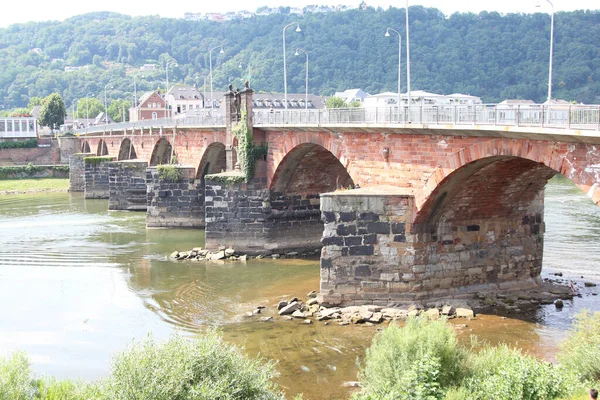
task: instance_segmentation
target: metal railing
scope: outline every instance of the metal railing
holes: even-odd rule
[[[408,124],[427,125],[486,126],[536,127],[581,130],[600,130],[600,106],[576,105],[538,105],[530,104],[524,105],[481,104],[477,105],[425,105],[393,107],[302,110],[254,110],[252,123],[256,126],[308,126],[347,125],[404,125]],[[225,127],[225,114],[220,110],[213,112],[206,112],[194,117],[147,120],[130,123],[121,123],[95,126],[76,130],[79,134],[108,132],[135,129],[167,129],[179,127],[205,127],[210,126]]]

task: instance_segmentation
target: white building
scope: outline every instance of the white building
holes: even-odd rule
[[[333,97],[338,97],[343,99],[347,104],[354,102],[358,102],[363,103],[366,97],[371,96],[359,88],[355,89],[351,89],[341,92],[336,92]]]
[[[34,138],[38,136],[38,127],[36,117],[11,117],[9,118],[0,118],[0,139],[13,139]]]

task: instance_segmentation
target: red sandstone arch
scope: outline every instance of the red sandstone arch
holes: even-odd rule
[[[82,143],[81,148],[81,152],[84,153],[90,153],[91,151],[89,142],[86,140],[85,139]]]
[[[119,161],[136,159],[137,157],[136,151],[131,140],[128,138],[124,138],[122,139],[120,147],[117,160]]]
[[[109,155],[109,153],[107,145],[105,141],[104,140],[100,140],[98,143],[98,145],[96,153],[97,156],[104,156]]]
[[[197,178],[202,178],[208,174],[214,174],[222,172],[226,170],[226,149],[224,144],[219,142],[213,142],[206,148],[204,152],[196,173]]]
[[[154,146],[150,160],[150,166],[153,166],[165,164],[170,164],[172,155],[174,155],[172,146],[170,142],[165,138],[161,138]]]
[[[299,195],[313,195],[333,191],[340,188],[354,187],[354,182],[344,166],[334,154],[320,144],[310,143],[302,143],[291,149],[279,163],[271,181],[270,188],[272,192]]]

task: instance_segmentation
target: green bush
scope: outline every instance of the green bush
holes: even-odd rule
[[[33,139],[29,139],[20,141],[10,141],[0,142],[0,150],[3,149],[29,148],[36,148],[38,143],[37,138],[31,138]]]
[[[485,400],[492,398],[499,400],[527,400],[560,399],[573,390],[575,381],[567,371],[550,363],[538,360],[534,357],[522,354],[519,350],[512,349],[505,345],[495,347],[486,347],[478,353],[472,354],[469,360],[469,376],[464,379],[460,388],[449,391],[446,397],[447,400],[468,400]]]
[[[181,181],[183,176],[181,170],[175,165],[166,164],[164,165],[158,165],[156,168],[160,179],[164,180],[168,180],[172,182],[176,183]]]
[[[29,362],[24,353],[18,352],[7,358],[0,358],[0,399],[6,399],[25,400],[32,399],[35,393],[35,382],[32,377]]]
[[[394,324],[384,330],[374,338],[371,347],[367,349],[364,367],[360,367],[359,375],[362,387],[361,391],[352,397],[356,399],[442,399],[446,389],[460,380],[462,373],[462,367],[466,352],[458,345],[456,336],[452,328],[446,325],[445,320],[429,321],[423,318],[410,318],[402,329]]]
[[[562,343],[560,351],[557,358],[567,369],[578,376],[581,381],[600,381],[600,312],[596,312],[592,314],[587,311],[584,311],[576,316],[573,327],[567,339]]]

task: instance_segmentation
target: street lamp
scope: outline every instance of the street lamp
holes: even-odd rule
[[[410,53],[409,30],[409,19],[408,0],[406,0],[406,7],[405,11],[406,19],[406,39],[407,43],[406,47],[407,63],[407,97],[409,109],[409,115],[410,117],[411,96],[410,63]]]
[[[174,65],[176,67],[178,66],[176,61],[172,60],[166,63],[166,88],[164,100],[165,100],[165,118],[169,117],[168,116],[168,111],[167,96],[169,89],[168,69],[170,65]]]
[[[400,33],[396,30],[392,28],[388,27],[385,34],[385,37],[390,37],[389,31],[391,31],[395,32],[398,36],[399,43],[398,58],[398,92],[397,101],[398,109],[398,113],[400,113],[401,89],[401,47],[402,39]]]
[[[90,96],[94,94],[92,93],[91,92],[86,94],[86,129],[89,124],[89,104]]]
[[[552,83],[553,61],[553,47],[554,25],[554,10],[553,3],[549,0],[545,0],[550,4],[551,8],[551,19],[550,42],[550,46],[549,67],[548,90],[548,94],[547,98],[548,104],[548,119],[550,119],[550,113],[552,93]],[[539,0],[536,7],[541,7]]]
[[[211,106],[211,111],[214,107],[213,90],[213,85],[212,64],[212,51],[218,48],[220,48],[220,50],[219,54],[224,54],[223,45],[219,45],[214,47],[209,50],[209,63],[210,83],[210,96],[211,96],[210,100]]]
[[[107,89],[110,84],[111,83],[109,83],[105,85],[104,90],[105,116],[105,125],[109,124],[108,123],[108,117],[107,98]],[[111,85],[111,89],[113,88]]]
[[[284,78],[284,106],[286,110],[288,108],[287,93],[287,81],[286,60],[286,49],[285,30],[289,27],[293,25],[296,25],[296,32],[301,32],[300,28],[299,23],[295,22],[285,25],[282,31],[283,45],[283,56]]]
[[[306,62],[305,89],[305,110],[307,110],[308,106],[308,79],[308,62],[309,62],[308,58],[308,54],[306,50],[300,48],[296,48],[295,56],[299,56],[299,52],[303,52],[306,56]]]
[[[79,102],[79,99],[74,99],[72,104],[73,120],[73,127],[75,130],[75,117],[76,119],[75,110],[75,104]]]

